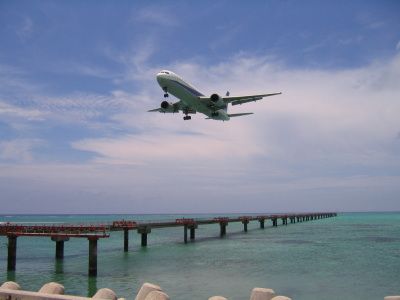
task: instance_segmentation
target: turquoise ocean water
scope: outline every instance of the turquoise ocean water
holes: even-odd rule
[[[88,252],[88,242],[84,239],[73,239],[65,243],[65,257],[62,264],[54,260],[55,244],[48,238],[18,238],[17,263],[16,272],[7,272],[7,239],[0,236],[0,282],[15,280],[28,290],[38,290],[45,282],[56,281],[64,285],[68,294],[83,295],[92,295],[97,288],[107,287],[113,289],[119,297],[133,298],[143,281],[159,284],[172,299],[206,299],[214,295],[222,295],[232,300],[249,299],[250,292],[253,287],[272,287],[276,292],[298,300],[381,299],[386,295],[400,294],[400,213],[342,213],[338,217],[293,224],[272,229],[271,222],[267,222],[264,230],[259,229],[259,222],[251,222],[247,233],[243,233],[241,224],[231,223],[227,228],[227,237],[219,239],[219,225],[201,225],[196,232],[196,242],[183,244],[183,228],[154,229],[148,238],[148,248],[140,248],[140,236],[134,231],[130,231],[130,252],[123,253],[123,232],[112,232],[110,238],[98,240],[98,278],[87,278]],[[0,216],[0,222],[52,222],[98,222],[122,219],[145,220],[171,220],[183,215],[78,215],[26,216]],[[184,216],[186,217],[207,217],[207,215]]]

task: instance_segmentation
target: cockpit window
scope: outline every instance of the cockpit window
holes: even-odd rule
[[[161,71],[160,73],[167,74],[171,74],[169,72],[165,71]]]

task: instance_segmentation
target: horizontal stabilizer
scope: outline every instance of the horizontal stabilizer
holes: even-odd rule
[[[229,117],[236,117],[241,116],[254,114],[252,113],[239,113],[235,114],[228,114]]]
[[[148,112],[161,112],[161,109],[159,108],[156,109],[148,110]]]

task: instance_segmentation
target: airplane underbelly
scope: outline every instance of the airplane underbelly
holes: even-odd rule
[[[193,109],[199,112],[203,113],[207,115],[211,114],[211,111],[205,104],[201,103],[198,97],[193,95],[188,91],[173,83],[170,83],[168,87],[168,92],[173,95],[177,98],[181,100],[184,104]]]

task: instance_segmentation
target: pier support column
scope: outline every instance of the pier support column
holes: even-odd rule
[[[247,232],[248,230],[248,226],[249,220],[244,220],[242,221],[244,232]]]
[[[195,225],[192,225],[189,227],[190,231],[190,240],[193,240],[191,241],[195,240],[195,232],[196,228],[198,228],[197,224],[193,224]]]
[[[185,245],[187,242],[188,230],[188,226],[186,225],[184,225],[184,241]]]
[[[15,271],[16,265],[16,258],[17,240],[17,236],[11,235],[9,236],[8,237],[8,251],[7,270],[10,271]]]
[[[220,236],[222,237],[226,235],[226,226],[229,224],[226,222],[222,222],[218,223],[220,224]]]
[[[98,238],[96,237],[92,237],[88,238],[89,242],[89,256],[88,275],[91,276],[97,276],[97,244]]]
[[[261,219],[259,220],[260,226],[260,228],[263,229],[265,228],[265,219]]]
[[[69,240],[69,238],[67,237],[51,237],[51,240],[55,242],[56,243],[55,256],[56,259],[63,259],[64,257],[64,242]]]
[[[272,219],[273,227],[277,227],[278,225],[277,218],[272,218],[271,221]]]
[[[282,225],[287,225],[287,217],[283,217],[282,220]]]
[[[151,227],[149,226],[141,226],[143,227],[139,227],[137,230],[138,233],[141,234],[141,245],[142,247],[146,247],[147,245],[147,236],[150,232],[151,234]]]
[[[128,252],[129,246],[129,230],[126,228],[124,228],[124,252]]]

